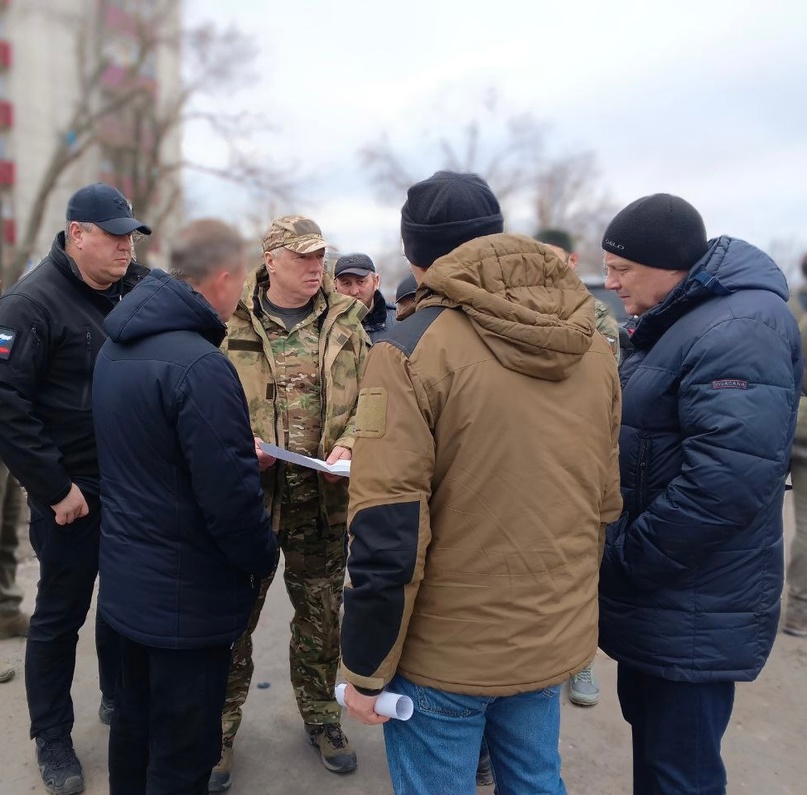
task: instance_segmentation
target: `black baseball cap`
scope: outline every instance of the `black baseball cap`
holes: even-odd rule
[[[335,265],[334,272],[335,277],[351,274],[363,277],[376,272],[375,266],[371,258],[364,254],[357,253],[340,256]]]
[[[413,274],[411,273],[400,282],[396,291],[395,301],[397,303],[406,298],[414,296],[417,290],[417,282]]]
[[[153,232],[150,227],[134,217],[129,202],[117,189],[100,182],[79,189],[69,199],[66,216],[67,221],[85,222],[92,223],[109,233],[115,235],[126,235],[136,231],[149,235]]]

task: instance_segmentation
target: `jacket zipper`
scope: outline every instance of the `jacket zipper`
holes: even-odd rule
[[[648,437],[642,437],[639,449],[636,489],[635,509],[634,518],[638,516],[646,506],[645,506],[647,494],[646,493],[647,488],[646,484],[650,441]]]
[[[85,326],[85,375],[86,375],[81,404],[83,408],[88,403],[92,377],[92,372],[91,368],[92,362],[92,340],[91,331],[89,326]]]

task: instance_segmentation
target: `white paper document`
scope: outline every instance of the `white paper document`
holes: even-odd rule
[[[292,463],[332,474],[349,477],[350,473],[350,460],[341,459],[333,464],[329,464],[322,460],[289,451],[272,444],[263,442],[259,445],[264,452],[278,459],[284,460]]]

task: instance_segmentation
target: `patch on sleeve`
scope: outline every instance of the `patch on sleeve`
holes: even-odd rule
[[[11,354],[16,338],[17,334],[16,330],[5,327],[0,327],[0,360],[8,360]]]
[[[741,379],[721,379],[712,381],[712,389],[740,389],[744,390],[748,388],[748,381]]]
[[[372,438],[380,438],[384,436],[386,428],[386,416],[388,400],[388,394],[386,389],[378,387],[361,389],[360,391],[357,405],[355,431],[357,437]]]

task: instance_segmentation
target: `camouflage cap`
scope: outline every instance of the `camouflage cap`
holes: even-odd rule
[[[262,245],[264,251],[270,251],[280,248],[286,248],[297,253],[305,254],[326,248],[328,245],[322,236],[321,229],[314,221],[306,217],[296,216],[286,216],[273,220],[263,238]]]

